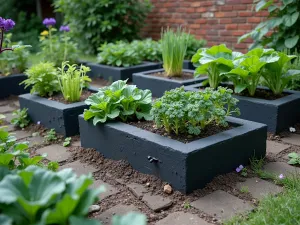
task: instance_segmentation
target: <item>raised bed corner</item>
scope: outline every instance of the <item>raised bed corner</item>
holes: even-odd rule
[[[28,93],[30,92],[30,88],[25,89],[25,85],[19,85],[20,83],[26,79],[27,79],[27,76],[24,74],[13,74],[15,75],[1,76],[0,77],[0,98],[4,98],[8,97],[12,95],[19,95],[23,94]]]

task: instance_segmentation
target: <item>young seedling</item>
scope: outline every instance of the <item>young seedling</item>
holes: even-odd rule
[[[63,143],[63,146],[66,147],[70,145],[71,141],[71,137],[67,137],[67,139],[66,137]]]
[[[22,110],[19,109],[14,111],[12,114],[12,115],[16,117],[12,119],[11,122],[14,125],[18,127],[23,128],[27,127],[29,125],[30,121],[29,117],[27,113],[28,109],[27,108],[23,108]]]
[[[248,186],[242,186],[240,190],[242,194],[243,193],[249,193],[249,189]]]
[[[52,141],[53,141],[57,140],[56,131],[53,129],[51,129],[51,131],[50,129],[44,137],[45,141],[48,143]]]
[[[294,165],[298,165],[296,164],[300,165],[300,155],[295,152],[291,152],[293,153],[288,154],[288,156],[290,159],[288,162],[288,164]]]
[[[190,203],[188,202],[184,202],[184,204],[183,208],[186,209],[190,209],[191,207]]]

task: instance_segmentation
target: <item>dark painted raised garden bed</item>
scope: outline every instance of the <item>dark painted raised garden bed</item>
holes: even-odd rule
[[[24,94],[19,96],[20,108],[28,108],[28,114],[33,122],[36,123],[39,121],[44,127],[51,129],[53,128],[57,132],[67,137],[72,136],[79,134],[78,115],[83,113],[84,109],[87,109],[88,107],[84,102],[80,102],[68,104],[63,103],[51,100],[35,95],[28,94]],[[97,92],[97,89],[92,87],[88,90],[92,92]]]
[[[161,67],[161,63],[144,62],[143,64],[129,67],[116,67],[110,66],[94,63],[88,63],[85,65],[91,68],[91,72],[87,74],[91,77],[101,77],[107,80],[115,81],[120,80],[124,80],[129,79],[130,82],[132,79],[132,74],[138,72],[149,70],[157,69]]]
[[[264,157],[266,153],[266,147],[267,129],[266,125],[262,124],[230,117],[227,118],[228,122],[237,126],[229,130],[185,144],[176,140],[170,139],[136,127],[120,122],[111,122],[95,126],[90,122],[84,121],[83,116],[79,115],[79,120],[81,143],[82,147],[89,148],[94,148],[106,157],[117,160],[125,160],[129,162],[133,168],[143,173],[152,174],[171,184],[175,189],[185,193],[189,193],[196,189],[202,188],[216,176],[233,171],[240,165],[248,165],[249,159],[255,155],[258,158]]]
[[[3,98],[8,97],[11,95],[18,95],[28,93],[30,92],[30,88],[25,89],[25,85],[19,85],[20,83],[26,79],[27,79],[27,76],[24,74],[13,74],[15,75],[1,76],[0,77],[0,98]]]
[[[165,91],[177,88],[183,86],[189,85],[201,82],[208,78],[204,77],[194,79],[180,80],[172,79],[164,77],[160,77],[152,75],[151,74],[162,72],[164,72],[164,69],[156,69],[158,70],[153,70],[136,73],[133,74],[133,82],[138,88],[143,89],[147,89],[151,90],[153,96],[156,97],[161,97],[164,93]],[[184,69],[183,72],[185,72],[193,74],[195,72],[192,70],[188,70]]]
[[[195,70],[195,67],[194,67],[192,62],[189,60],[184,60],[183,65],[183,67],[184,69]]]
[[[235,95],[233,96],[239,100],[237,107],[240,108],[241,114],[239,117],[240,118],[261,123],[267,124],[269,132],[278,133],[286,129],[295,124],[300,122],[300,92],[295,91],[285,90],[284,92],[285,96],[274,100],[268,100],[257,98],[248,97],[244,96]],[[198,91],[202,86],[202,84],[196,84],[185,87],[185,90],[192,91]],[[262,89],[266,89],[267,88],[259,87]]]

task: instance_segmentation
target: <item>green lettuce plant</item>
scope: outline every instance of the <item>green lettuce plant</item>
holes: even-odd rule
[[[286,48],[283,52],[288,55],[296,55],[297,57],[290,61],[286,64],[286,70],[300,70],[300,55],[298,51],[296,51],[292,52],[291,50],[287,49]],[[290,81],[288,85],[288,89],[295,90],[299,91],[300,89],[300,77],[296,76],[293,76],[293,77]]]
[[[28,151],[28,142],[17,142],[17,139],[13,135],[6,131],[6,127],[0,127],[0,168],[4,167],[11,170],[16,169],[17,169],[21,170],[26,168],[31,165],[36,165],[44,168],[44,164],[41,163],[41,160],[45,159],[46,155],[30,157],[30,153]],[[57,169],[58,164],[55,162],[51,162],[45,166],[49,168],[53,168]]]
[[[37,225],[35,224],[44,225],[48,224],[67,225],[91,224],[91,220],[86,217],[88,213],[89,206],[98,201],[98,195],[104,191],[104,188],[88,189],[93,182],[92,175],[83,175],[77,178],[76,174],[70,169],[65,169],[58,172],[54,172],[34,166],[30,166],[24,170],[5,175],[0,183],[0,207],[1,215],[5,217],[6,221],[13,221],[9,224],[20,225]]]
[[[63,62],[61,68],[59,68],[59,73],[61,74],[57,76],[59,83],[60,89],[63,95],[65,100],[69,102],[76,102],[80,101],[80,99],[82,92],[83,88],[87,87],[91,81],[91,79],[86,75],[90,70],[90,68],[82,65],[77,70],[77,66],[76,64],[72,65],[68,64],[68,62]]]
[[[89,120],[93,118],[93,124],[95,125],[100,122],[100,123],[104,123],[109,120],[114,120],[119,118],[123,121],[133,120],[138,119],[138,120],[142,119],[149,120],[151,119],[150,113],[152,101],[152,94],[150,90],[143,90],[139,89],[134,85],[127,85],[126,82],[128,81],[119,80],[106,87],[100,88],[98,93],[91,95],[85,102],[87,105],[91,105],[89,109],[85,109],[84,114],[84,119]]]
[[[28,109],[26,108],[21,109],[23,110],[19,109],[14,111],[12,115],[15,117],[11,120],[11,122],[12,124],[21,128],[27,127],[29,125],[30,121],[30,119],[27,113]]]
[[[185,92],[183,88],[178,88],[170,91],[166,91],[162,97],[156,100],[151,111],[151,115],[153,116],[155,123],[158,128],[163,127],[167,133],[174,133],[177,135],[182,134],[199,135],[201,131],[211,124],[215,124],[219,126],[227,126],[226,117],[235,114],[239,114],[239,110],[236,106],[238,100],[231,96],[232,90],[221,87],[219,87],[216,91],[211,88],[207,88],[203,91],[195,92]]]
[[[234,52],[226,47],[226,45],[222,44],[221,45],[210,47],[212,48],[203,48],[198,50],[191,60],[196,68],[194,75],[195,77],[199,77],[199,76],[204,74],[208,76],[208,81],[210,88],[216,89],[221,82],[225,78],[225,74],[235,67],[234,66],[233,60],[240,58],[243,54],[239,52]]]
[[[161,44],[159,41],[155,41],[151,39],[147,39],[143,40],[135,40],[130,43],[132,49],[136,50],[134,51],[141,55],[141,59],[144,61],[157,62],[161,62],[162,60]]]
[[[142,58],[141,54],[132,47],[133,46],[123,41],[119,41],[115,43],[106,43],[102,45],[101,46],[98,50],[99,50],[98,58],[97,58],[99,63],[101,64],[118,67],[127,67],[137,65],[142,63]]]
[[[182,74],[182,71],[183,63],[187,48],[188,37],[181,28],[177,28],[176,32],[168,28],[167,29],[163,29],[161,35],[161,47],[162,51],[163,67],[167,76],[170,77],[175,76],[179,76],[179,78]]]
[[[59,83],[57,79],[57,71],[53,63],[45,62],[47,63],[39,63],[32,66],[27,70],[26,69],[25,74],[29,77],[20,84],[25,84],[25,88],[30,87],[31,87],[30,93],[32,94],[36,93],[41,96],[43,97],[52,96],[55,92],[59,92],[60,88]]]

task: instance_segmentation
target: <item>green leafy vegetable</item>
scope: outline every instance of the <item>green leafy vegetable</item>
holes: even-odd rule
[[[29,117],[27,113],[28,109],[26,108],[21,109],[23,110],[17,109],[19,110],[14,111],[12,115],[16,117],[11,120],[11,122],[12,124],[21,128],[27,127],[29,125],[30,121]]]
[[[57,140],[57,137],[55,129],[50,129],[46,134],[44,137],[45,141],[49,143],[49,142]]]
[[[239,110],[236,106],[238,100],[231,96],[232,90],[221,87],[219,87],[216,91],[211,88],[207,88],[203,91],[197,92],[185,92],[183,88],[179,88],[165,92],[164,96],[156,100],[151,111],[157,127],[162,127],[169,133],[174,133],[178,135],[181,133],[195,135],[199,135],[206,126],[210,124],[215,124],[221,126],[227,126],[226,117],[233,114],[239,114]]]
[[[71,137],[67,137],[67,139],[66,137],[63,143],[63,146],[66,147],[70,145],[71,141]]]
[[[106,87],[100,88],[98,93],[92,95],[84,102],[91,107],[84,111],[84,119],[88,120],[93,118],[93,124],[95,125],[100,122],[100,123],[104,123],[108,120],[113,120],[119,117],[122,121],[126,121],[130,119],[144,119],[148,120],[151,119],[150,113],[152,100],[152,94],[150,90],[142,90],[138,89],[135,85],[127,85],[125,81],[119,80]]]
[[[291,152],[293,153],[289,153],[288,156],[290,159],[288,162],[288,164],[294,165],[298,165],[296,164],[300,165],[300,155],[295,152]]]

